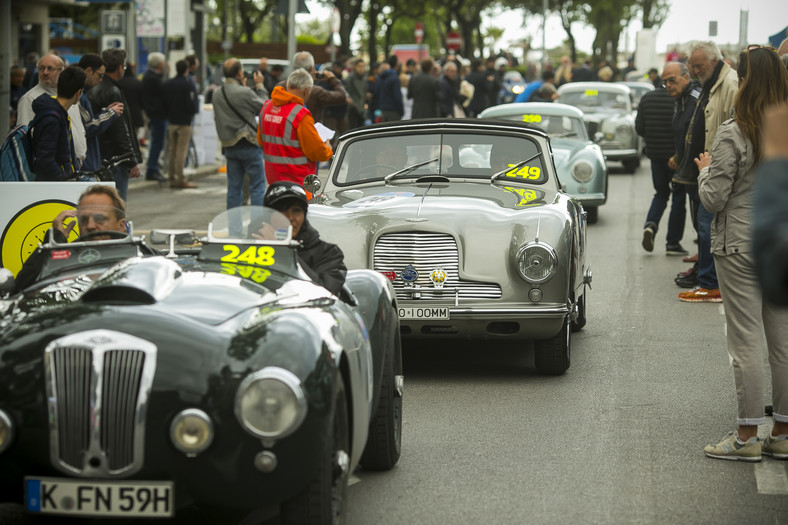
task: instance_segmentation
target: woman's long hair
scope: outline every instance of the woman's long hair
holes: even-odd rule
[[[742,83],[736,95],[734,103],[734,117],[741,131],[753,143],[755,164],[759,161],[761,156],[761,132],[764,110],[769,106],[788,102],[788,70],[783,64],[775,51],[767,48],[757,48],[749,51],[746,55],[746,72]]]

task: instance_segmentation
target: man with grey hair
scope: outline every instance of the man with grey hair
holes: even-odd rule
[[[149,135],[150,139],[146,171],[145,176],[146,180],[156,180],[162,182],[167,180],[161,173],[159,167],[159,158],[162,151],[167,130],[167,111],[165,107],[163,85],[165,79],[166,61],[165,55],[159,52],[153,52],[148,55],[148,68],[142,79],[142,91],[143,109],[148,118],[150,129]]]
[[[266,177],[269,184],[279,181],[290,181],[303,185],[306,176],[316,174],[317,162],[329,160],[333,153],[327,139],[323,141],[315,128],[315,123],[311,113],[304,105],[304,101],[308,100],[314,83],[312,74],[302,68],[294,70],[288,77],[286,89],[281,86],[275,87],[271,95],[271,100],[265,104],[261,113],[257,133],[258,144],[263,148]]]
[[[315,121],[320,122],[322,118],[323,107],[328,106],[334,106],[348,104],[352,104],[352,100],[348,95],[340,79],[337,78],[330,69],[322,70],[319,74],[316,69],[313,55],[307,51],[296,52],[291,62],[294,71],[301,68],[311,74],[313,80],[320,80],[322,85],[314,85],[311,90],[306,105],[309,109]],[[280,82],[279,86],[286,87],[284,82]]]
[[[226,207],[229,209],[243,205],[243,189],[245,173],[249,178],[250,203],[254,206],[262,206],[266,188],[264,167],[262,153],[256,142],[257,125],[255,119],[269,96],[263,84],[264,78],[259,70],[254,72],[252,79],[255,87],[246,87],[247,80],[241,62],[236,58],[229,58],[223,63],[224,84],[213,92],[212,99],[216,129],[227,164],[227,184]]]
[[[701,153],[711,151],[718,127],[729,117],[738,88],[738,77],[736,71],[723,61],[719,47],[712,41],[692,42],[688,51],[690,69],[694,72],[703,85],[685,137],[685,152],[673,182],[685,184],[692,204],[698,232],[698,287],[690,291],[679,293],[679,299],[686,302],[722,302],[713,258],[711,254],[711,238],[710,231],[713,214],[706,211],[698,197],[698,169],[693,160]]]
[[[19,99],[17,110],[17,125],[27,125],[32,121],[35,115],[32,104],[35,99],[45,93],[53,97],[57,96],[57,85],[60,73],[65,69],[64,61],[59,56],[52,54],[47,54],[39,60],[37,65],[39,82]],[[87,150],[87,143],[85,131],[78,105],[73,105],[67,110],[71,124],[71,131],[78,165],[82,164],[86,156]]]

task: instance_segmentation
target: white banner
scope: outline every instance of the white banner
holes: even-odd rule
[[[96,183],[88,182],[1,182],[0,190],[0,266],[9,269],[15,276],[21,268],[24,261],[41,243],[54,218],[62,211],[76,208],[76,204],[80,195],[86,188]],[[72,233],[75,239],[76,234]]]
[[[136,22],[137,35],[140,37],[165,37],[165,25],[166,21],[165,14],[165,0],[136,0],[137,9]]]

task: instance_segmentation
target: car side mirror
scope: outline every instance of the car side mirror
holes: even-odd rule
[[[317,194],[321,188],[321,184],[320,180],[316,174],[312,174],[305,177],[303,186],[305,190],[313,194]]]

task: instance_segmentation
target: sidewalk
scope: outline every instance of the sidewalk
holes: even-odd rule
[[[195,180],[206,176],[215,174],[223,165],[216,163],[210,163],[208,164],[201,165],[196,168],[185,168],[184,173],[185,178],[189,181]],[[144,176],[144,166],[142,166],[142,175],[138,178],[129,180],[129,190],[153,186],[161,185],[165,187],[169,187],[167,182],[161,182],[154,180],[147,180]],[[166,176],[166,172],[162,174]]]

